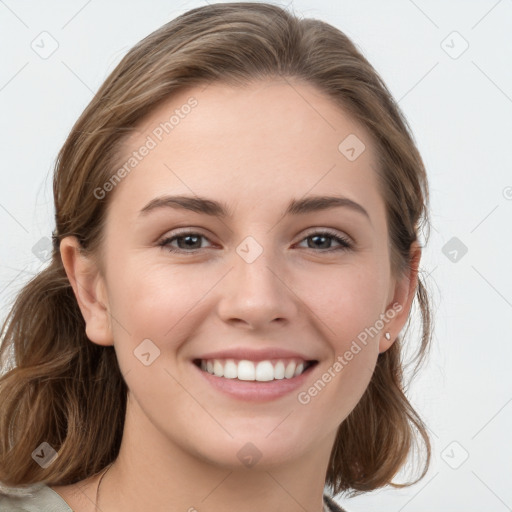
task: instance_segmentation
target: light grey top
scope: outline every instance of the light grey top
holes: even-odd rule
[[[35,489],[22,495],[15,496],[11,495],[7,496],[0,493],[0,512],[74,512],[61,496],[47,485],[43,485]],[[338,506],[331,498],[324,494],[324,512],[347,512],[342,508]]]
[[[44,485],[23,495],[15,496],[10,495],[6,496],[0,493],[0,512],[74,512],[61,496],[47,485]]]

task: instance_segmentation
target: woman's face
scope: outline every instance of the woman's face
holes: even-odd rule
[[[392,278],[384,202],[377,187],[376,156],[368,133],[310,85],[295,81],[267,80],[243,88],[213,84],[182,91],[145,118],[134,135],[124,144],[118,183],[102,187],[97,195],[112,195],[105,226],[104,275],[99,276],[98,303],[83,308],[89,339],[102,345],[113,344],[128,388],[130,424],[172,447],[219,465],[232,466],[282,463],[314,451],[325,454],[331,449],[337,428],[355,406],[369,383],[379,352],[387,349],[400,331],[407,317],[408,290]],[[323,196],[341,199],[313,201]],[[385,340],[384,332],[391,332],[391,341]]]

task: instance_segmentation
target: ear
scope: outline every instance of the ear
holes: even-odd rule
[[[390,348],[407,321],[415,294],[416,294],[418,281],[418,271],[421,254],[421,248],[416,240],[411,244],[410,253],[410,270],[407,270],[405,275],[395,280],[391,290],[392,298],[386,309],[388,318],[391,318],[382,330],[389,333],[391,337],[388,341],[383,334],[379,342],[379,353],[384,352]],[[392,319],[390,311],[395,313]]]
[[[72,287],[83,317],[86,323],[86,335],[94,343],[105,346],[114,344],[113,339],[108,306],[105,281],[93,259],[84,255],[76,237],[69,236],[62,239],[60,243],[60,254],[68,278]]]

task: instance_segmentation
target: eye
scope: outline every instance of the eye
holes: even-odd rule
[[[308,248],[317,249],[322,249],[318,252],[328,252],[344,250],[348,250],[352,248],[352,243],[346,238],[336,233],[329,230],[324,230],[311,233],[302,240],[311,240],[312,244],[308,243]],[[332,248],[331,245],[333,239],[340,246]]]
[[[350,240],[332,231],[324,229],[323,230],[310,233],[307,237],[303,238],[301,242],[311,240],[307,248],[312,249],[321,249],[317,252],[330,252],[335,251],[348,250],[352,248],[352,244]],[[188,231],[179,233],[165,238],[158,243],[159,246],[164,247],[170,252],[177,253],[193,254],[204,249],[201,245],[201,239],[209,240],[208,238],[197,232]],[[337,243],[338,247],[331,248],[332,241]],[[170,245],[176,242],[178,246]]]
[[[190,231],[188,232],[182,232],[171,237],[168,237],[162,240],[158,244],[159,246],[164,247],[170,252],[177,253],[192,253],[191,249],[195,251],[203,249],[200,242],[201,238],[208,240],[205,236],[199,233]],[[171,243],[175,241],[177,242],[178,247],[172,246]]]

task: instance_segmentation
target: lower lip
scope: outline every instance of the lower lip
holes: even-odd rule
[[[288,379],[273,380],[265,382],[253,381],[243,381],[236,379],[228,379],[216,376],[202,370],[192,363],[192,365],[202,376],[206,381],[216,389],[236,399],[247,401],[263,402],[277,399],[291,393],[304,385],[306,380],[311,372],[317,365],[318,363],[310,367],[299,376]]]

